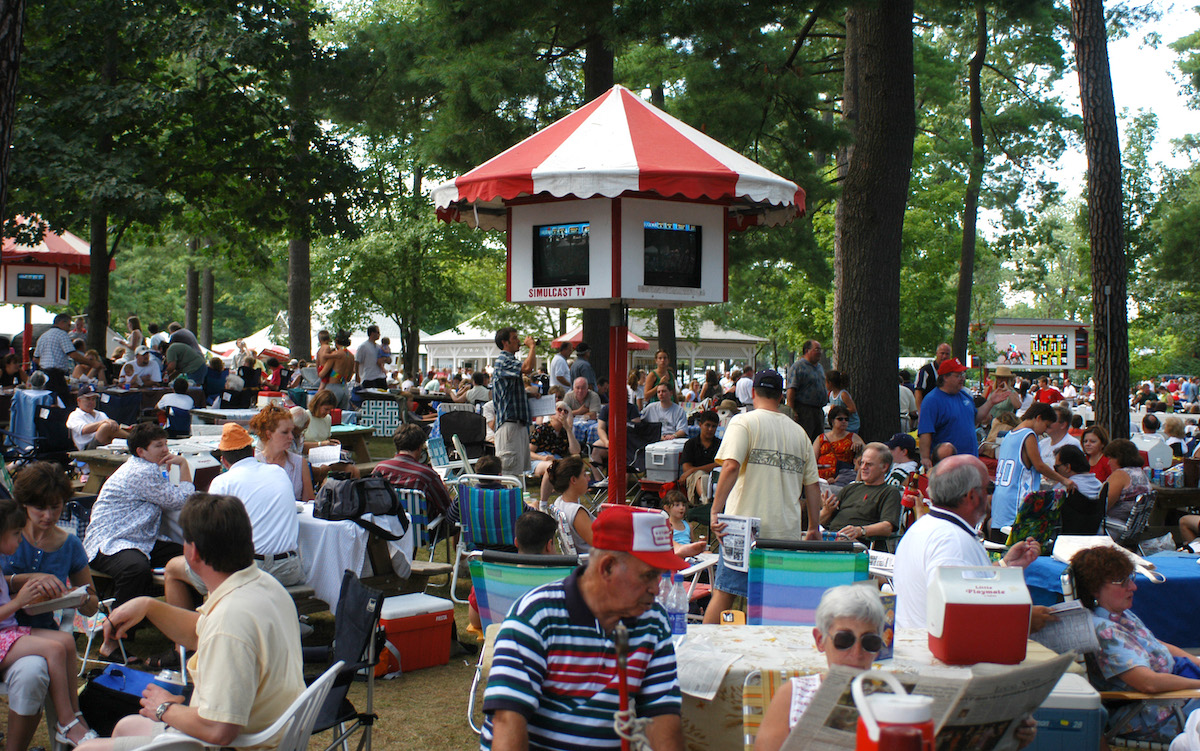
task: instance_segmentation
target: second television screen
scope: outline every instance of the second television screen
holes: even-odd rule
[[[645,221],[644,226],[644,284],[650,286],[701,288],[701,227],[697,225]]]
[[[589,284],[590,261],[589,244],[590,223],[585,222],[533,226],[532,287],[585,286]]]

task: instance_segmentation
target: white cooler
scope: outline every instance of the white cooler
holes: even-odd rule
[[[658,482],[671,482],[677,479],[681,472],[681,465],[680,456],[687,439],[678,438],[658,442],[647,445],[645,449],[646,463],[646,480]]]
[[[1095,749],[1099,747],[1102,731],[1102,713],[1100,695],[1082,675],[1067,673],[1062,676],[1054,689],[1034,715],[1038,728],[1036,739],[1028,751],[1076,751],[1080,749]]]

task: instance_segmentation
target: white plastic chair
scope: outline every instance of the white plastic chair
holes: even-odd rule
[[[239,735],[227,746],[237,748],[260,746],[279,734],[278,751],[306,751],[316,717],[322,706],[334,680],[345,663],[340,661],[333,665],[306,689],[271,726],[257,733]],[[180,733],[170,731],[159,736],[142,749],[160,751],[189,751],[211,747],[203,742]]]

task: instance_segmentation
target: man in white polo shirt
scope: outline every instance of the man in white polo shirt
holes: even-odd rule
[[[939,461],[929,484],[932,509],[913,524],[901,539],[897,549],[893,579],[897,597],[896,628],[924,628],[926,624],[927,590],[938,568],[945,566],[963,566],[980,567],[993,565],[983,545],[974,530],[990,510],[989,479],[985,465],[976,456],[956,455]],[[1040,553],[1040,544],[1031,540],[1017,542],[1007,553],[1000,565],[1024,567],[1036,560]],[[1035,608],[1035,631],[1046,621],[1047,608]]]
[[[254,558],[259,569],[273,576],[285,587],[304,583],[303,567],[298,548],[299,523],[294,498],[293,486],[285,471],[280,466],[259,462],[254,456],[253,438],[240,424],[226,423],[218,447],[221,453],[221,462],[227,471],[213,479],[208,491],[213,494],[230,495],[241,500],[249,516],[253,532]],[[189,586],[202,594],[207,593],[204,582],[187,567],[183,555],[168,562],[164,572],[164,588],[167,602],[178,607],[190,608],[193,602]]]
[[[81,451],[109,444],[115,438],[125,438],[129,435],[117,422],[101,412],[95,411],[99,395],[90,385],[82,385],[77,395],[77,408],[68,415],[67,425],[77,449]]]

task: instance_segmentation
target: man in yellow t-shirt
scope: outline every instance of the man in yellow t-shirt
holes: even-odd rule
[[[760,518],[760,536],[765,538],[820,540],[819,517],[821,503],[815,457],[808,435],[792,420],[778,411],[783,395],[783,378],[772,369],[756,373],[753,383],[753,410],[733,417],[728,425],[716,458],[721,468],[710,519],[714,534],[720,536],[726,525],[718,523],[718,514],[725,513]],[[723,555],[718,564],[711,600],[705,614],[704,623],[716,623],[721,612],[731,606],[736,596],[746,596],[747,574],[726,566]],[[808,508],[808,531],[802,533],[801,494]]]
[[[127,716],[117,723],[112,740],[94,741],[95,748],[136,749],[169,728],[214,746],[228,746],[239,734],[261,732],[277,719],[305,689],[298,622],[295,606],[281,584],[255,566],[252,527],[243,503],[233,496],[196,493],[189,498],[181,514],[185,561],[206,584],[210,597],[196,613],[147,597],[134,598],[115,610],[105,625],[105,639],[123,636],[129,628],[147,617],[167,638],[194,651],[187,665],[195,687],[190,703],[152,683],[144,691],[139,715]],[[272,749],[278,746],[277,738],[257,748]]]

